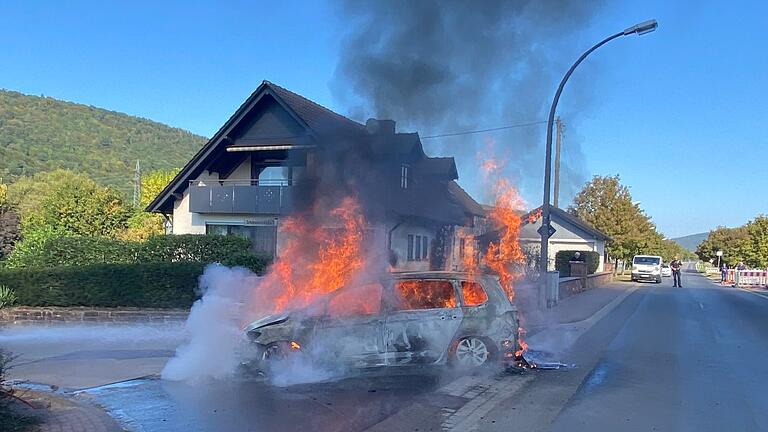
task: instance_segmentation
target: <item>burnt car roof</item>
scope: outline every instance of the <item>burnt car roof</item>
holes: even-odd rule
[[[393,278],[397,279],[414,277],[427,278],[452,278],[461,279],[473,277],[488,277],[495,278],[498,276],[486,273],[477,273],[471,274],[467,272],[449,271],[402,271],[400,272],[392,272],[385,275],[386,278]]]

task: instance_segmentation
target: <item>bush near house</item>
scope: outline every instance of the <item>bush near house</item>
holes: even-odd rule
[[[569,263],[577,250],[563,250],[557,252],[555,258],[555,264],[556,270],[560,272],[560,277],[570,277],[570,265]],[[587,270],[588,274],[594,274],[599,266],[600,255],[598,252],[590,251],[579,251],[587,266]]]
[[[208,264],[203,262],[156,262],[154,263],[139,263],[97,264],[82,266],[71,266],[44,268],[0,269],[0,282],[15,292],[17,298],[16,304],[28,306],[60,306],[173,308],[188,308],[199,296],[198,279]],[[251,256],[235,256],[222,263],[231,266],[243,266],[262,274],[268,263],[267,259]]]
[[[82,237],[55,237],[45,241],[44,246],[27,250],[22,261],[10,261],[5,269],[0,269],[0,283],[16,294],[16,305],[33,306],[59,306],[187,308],[197,299],[198,278],[208,264],[218,262],[224,265],[245,267],[258,274],[264,273],[270,258],[249,253],[250,242],[246,239],[232,236],[194,235],[155,236],[143,243],[102,238]]]
[[[234,236],[204,235],[180,235],[166,236],[153,236],[144,242],[138,242],[97,237],[60,237],[54,236],[42,239],[38,247],[20,248],[8,259],[6,268],[30,268],[91,265],[96,264],[175,262],[199,262],[206,263],[232,261],[235,257],[247,267],[249,262],[264,262],[264,257],[254,256],[249,252],[250,242],[246,239]]]

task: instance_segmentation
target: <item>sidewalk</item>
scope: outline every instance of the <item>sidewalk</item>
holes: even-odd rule
[[[70,398],[55,394],[23,389],[19,389],[16,395],[32,405],[32,408],[18,402],[18,408],[24,411],[29,415],[37,417],[42,421],[37,430],[41,432],[117,432],[123,430],[116,421],[100,408],[84,403],[79,403]]]
[[[568,297],[559,301],[556,307],[550,309],[540,310],[537,305],[537,285],[521,284],[517,289],[517,306],[525,322],[529,335],[537,328],[544,327],[550,325],[574,323],[590,318],[603,307],[631,288],[633,284],[618,282],[614,282],[610,285],[591,289]]]
[[[594,323],[636,288],[634,284],[616,281],[603,287],[595,288],[568,297],[560,301],[554,308],[542,310],[537,307],[537,286],[532,284],[519,284],[516,288],[516,302],[521,318],[521,323],[526,331],[526,339],[531,349],[556,353],[564,351]]]

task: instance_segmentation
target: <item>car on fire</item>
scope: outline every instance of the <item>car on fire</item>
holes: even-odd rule
[[[448,364],[465,368],[474,368],[495,363],[501,364],[512,362],[519,347],[517,309],[505,293],[496,276],[437,271],[391,273],[370,282],[341,288],[303,309],[263,318],[248,325],[244,330],[248,339],[257,348],[251,365],[261,369],[299,353],[309,353],[315,361],[317,357],[355,368],[413,365]]]

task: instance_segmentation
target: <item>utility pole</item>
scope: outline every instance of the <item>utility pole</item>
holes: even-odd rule
[[[140,160],[137,160],[136,163],[134,175],[133,200],[133,207],[136,208],[140,205],[141,195],[141,175]]]
[[[555,121],[556,127],[556,144],[554,166],[554,172],[553,203],[554,207],[558,208],[559,206],[560,173],[560,164],[561,146],[561,142],[563,130],[563,124],[560,117],[558,116]]]

